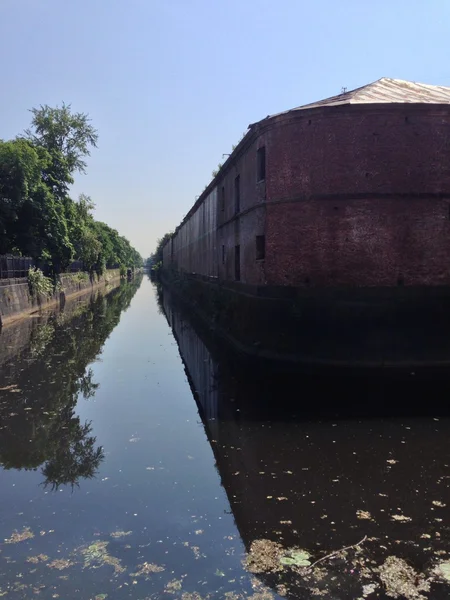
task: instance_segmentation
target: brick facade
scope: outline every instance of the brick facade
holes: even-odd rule
[[[352,287],[433,286],[450,285],[450,104],[402,103],[366,104],[317,107],[288,112],[262,121],[252,126],[219,173],[191,210],[164,251],[164,267],[172,262],[182,271],[233,282],[238,274],[243,284],[306,287]],[[264,147],[266,155],[265,181],[257,181],[257,150]],[[256,236],[265,236],[265,258],[258,257]],[[236,179],[239,175],[240,208],[236,214]],[[240,251],[239,273],[236,272],[236,245]]]

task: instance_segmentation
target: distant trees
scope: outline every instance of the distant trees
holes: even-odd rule
[[[30,128],[26,130],[24,135],[9,141],[0,141],[0,254],[9,253],[27,255],[50,264],[55,273],[65,270],[73,260],[80,260],[90,272],[101,272],[107,267],[119,266],[128,267],[142,266],[142,258],[126,239],[106,224],[95,221],[92,212],[95,205],[89,197],[82,194],[76,202],[69,197],[69,190],[76,172],[86,172],[86,158],[97,144],[98,134],[86,114],[72,112],[70,105],[53,108],[46,105],[31,110],[32,120]]]
[[[163,259],[163,249],[166,244],[173,236],[173,231],[165,234],[157,240],[157,246],[154,253],[146,260],[147,265],[153,268],[158,268],[162,265]]]

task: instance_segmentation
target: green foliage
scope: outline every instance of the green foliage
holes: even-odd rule
[[[223,167],[223,163],[219,163],[216,168],[212,172],[212,178],[215,178],[219,173],[222,167]]]
[[[85,282],[89,277],[87,273],[82,271],[75,273],[72,275],[72,279],[76,282]]]
[[[54,292],[54,285],[52,279],[46,277],[40,269],[31,267],[28,272],[28,282],[31,295],[36,298],[40,296],[51,296]]]
[[[157,246],[155,251],[146,261],[146,263],[149,268],[153,268],[153,266],[160,264],[162,267],[163,261],[163,249],[166,244],[173,236],[173,231],[165,234],[157,240]]]
[[[82,261],[87,271],[101,275],[106,269],[123,265],[130,268],[142,266],[142,258],[124,237],[104,223],[96,222],[92,215],[95,205],[89,196],[81,194],[76,203],[68,194],[75,172],[86,172],[86,157],[90,155],[91,148],[97,145],[98,135],[86,114],[72,112],[69,104],[61,107],[52,108],[47,105],[31,109],[32,119],[31,127],[25,133],[26,137],[5,142],[0,140],[0,254],[11,253],[30,256],[49,265],[54,275],[64,271],[74,259]]]
[[[21,222],[26,218],[29,223],[28,227],[30,239],[36,232],[36,223],[35,216],[39,210],[39,200],[45,192],[45,188],[42,182],[41,173],[48,163],[48,156],[45,152],[32,147],[30,143],[23,139],[17,139],[8,142],[0,141],[0,254],[5,253],[21,245],[23,234],[21,230]]]
[[[53,159],[58,161],[61,172],[65,170],[71,175],[77,171],[84,173],[87,165],[84,158],[90,155],[90,147],[97,147],[98,133],[90,123],[89,116],[83,113],[72,113],[71,106],[63,103],[61,107],[53,108],[47,105],[30,109],[33,116],[31,128],[26,131],[27,137],[32,141],[34,145],[42,147],[53,153]]]

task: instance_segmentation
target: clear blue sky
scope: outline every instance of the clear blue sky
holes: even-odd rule
[[[29,108],[42,104],[72,103],[73,109],[89,113],[100,134],[99,145],[89,160],[87,176],[78,176],[72,194],[87,193],[97,203],[96,216],[125,234],[145,257],[153,251],[157,237],[175,227],[211,178],[211,172],[247,128],[248,124],[276,112],[339,93],[342,87],[354,88],[384,76],[450,86],[450,0],[269,0],[0,0],[1,93],[0,98],[0,139],[12,138],[29,124]]]

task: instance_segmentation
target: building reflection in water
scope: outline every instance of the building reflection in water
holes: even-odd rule
[[[450,387],[447,379],[385,378],[378,373],[370,377],[329,375],[325,372],[313,374],[273,371],[267,365],[245,364],[231,352],[219,344],[210,331],[179,306],[167,290],[160,290],[159,299],[177,342],[232,511],[247,551],[255,540],[267,539],[288,547],[300,547],[318,557],[348,545],[354,544],[366,536],[371,540],[367,551],[371,561],[380,565],[390,554],[405,559],[421,573],[434,561],[450,554],[450,541],[445,515],[450,502],[450,421],[447,416]],[[348,595],[335,597],[358,597],[361,589],[348,565],[339,564],[337,570],[325,571],[321,585],[330,593],[345,589]],[[265,582],[275,587],[280,582],[276,574],[264,576]],[[447,597],[447,591],[440,592],[437,585],[433,598]]]

